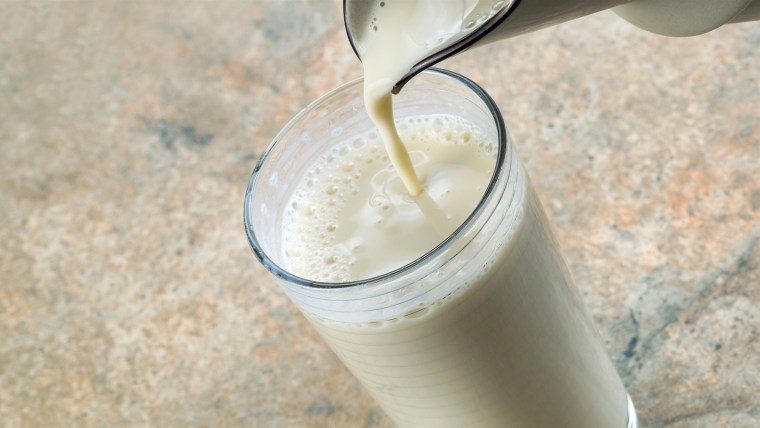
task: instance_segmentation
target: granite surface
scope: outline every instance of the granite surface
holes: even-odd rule
[[[388,420],[254,260],[241,225],[243,194],[257,157],[287,120],[318,95],[360,74],[360,67],[344,36],[339,1],[0,1],[0,427],[144,426],[391,427]],[[640,31],[606,11],[594,16],[468,52],[444,64],[480,82],[496,99],[553,223],[571,269],[610,352],[638,408],[642,427],[759,427],[760,418],[760,23],[731,25],[699,37],[675,40]]]

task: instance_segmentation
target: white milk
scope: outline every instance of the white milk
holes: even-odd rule
[[[480,130],[469,123],[451,116],[427,116],[420,119],[412,119],[402,123],[402,133],[409,146],[411,158],[425,185],[426,192],[415,197],[410,197],[397,173],[390,164],[382,143],[374,132],[333,148],[318,164],[311,166],[287,207],[283,224],[284,247],[291,272],[308,279],[329,282],[343,282],[370,278],[403,266],[427,253],[455,230],[471,213],[481,198],[493,173],[496,151],[492,143],[487,142]]]
[[[363,33],[357,35],[358,49],[363,62],[365,85],[365,102],[369,116],[378,128],[392,163],[400,176],[410,195],[416,196],[422,192],[423,188],[416,174],[403,143],[394,126],[391,91],[394,85],[418,62],[433,52],[455,42],[506,5],[506,1],[480,0],[386,0],[376,1],[374,9]]]
[[[536,198],[516,159],[512,160],[514,179],[510,214],[495,224],[499,227],[479,237],[485,245],[477,260],[442,276],[435,299],[423,301],[398,316],[359,323],[342,322],[337,312],[331,321],[303,311],[340,358],[399,426],[416,428],[437,427],[624,428],[627,420],[626,393],[571,282]],[[452,117],[432,117],[404,122],[399,126],[430,198],[424,207],[437,207],[436,215],[424,214],[394,174],[377,138],[370,135],[337,146],[311,167],[289,202],[284,221],[285,268],[306,278],[336,281],[363,279],[405,265],[437,245],[472,212],[492,174],[495,161],[493,144],[477,128]],[[435,228],[428,220],[435,217]]]

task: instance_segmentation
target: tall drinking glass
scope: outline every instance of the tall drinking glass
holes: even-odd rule
[[[337,144],[368,132],[373,126],[364,109],[361,80],[353,81],[323,96],[291,120],[262,155],[251,176],[244,203],[244,223],[249,242],[255,254],[332,349],[397,424],[402,427],[436,427],[621,428],[637,426],[635,410],[574,285],[538,199],[511,142],[499,110],[487,93],[469,79],[448,71],[432,69],[415,77],[393,101],[397,119],[445,114],[457,116],[477,125],[497,146],[494,173],[481,200],[459,228],[423,256],[391,272],[353,282],[331,283],[310,281],[288,272],[282,237],[283,214],[290,197],[307,169]]]

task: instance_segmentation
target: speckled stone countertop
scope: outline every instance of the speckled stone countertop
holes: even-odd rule
[[[247,245],[241,222],[243,194],[254,163],[277,131],[307,102],[361,73],[344,35],[339,1],[109,1],[0,1],[0,427],[90,426],[390,427],[389,421],[255,261]],[[482,84],[496,99],[554,225],[572,271],[611,354],[639,410],[642,427],[759,427],[760,419],[760,23],[732,25],[695,38],[673,39],[648,34],[606,12],[584,19],[468,52],[444,64]]]

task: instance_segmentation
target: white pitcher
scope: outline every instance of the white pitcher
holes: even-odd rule
[[[499,1],[493,0],[494,10],[488,19],[482,19],[462,33],[461,37],[455,37],[451,43],[444,43],[415,65],[395,86],[393,92],[398,93],[405,83],[419,72],[442,60],[473,47],[530,32],[607,9],[613,9],[617,14],[640,28],[659,34],[670,36],[690,36],[705,33],[728,23],[760,20],[760,0],[515,0]],[[381,0],[344,0],[344,18],[347,34],[354,50],[360,56],[357,48],[358,36],[370,21],[372,11]],[[479,0],[399,0],[404,1],[415,1],[430,10],[430,18],[450,7],[470,7]]]

